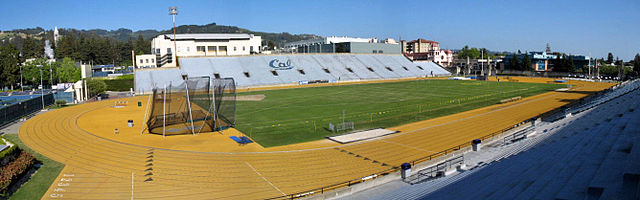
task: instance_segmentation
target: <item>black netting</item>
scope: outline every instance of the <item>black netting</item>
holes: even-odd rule
[[[235,127],[236,100],[236,92],[234,79],[230,78],[226,78],[222,79],[213,79],[213,87],[215,103],[216,119],[217,127],[222,129],[230,127]]]
[[[227,127],[233,127],[235,123],[235,84],[233,79],[214,79],[213,81],[208,77],[189,77],[187,80],[179,83],[170,83],[169,85],[157,86],[153,89],[153,93],[151,105],[151,109],[147,123],[148,129],[150,133],[170,135],[190,134],[204,132],[209,132]]]
[[[0,125],[3,125],[27,115],[43,109],[42,103],[44,99],[44,105],[47,106],[53,104],[55,100],[53,94],[49,93],[42,96],[34,96],[31,99],[12,104],[5,106],[0,106]]]

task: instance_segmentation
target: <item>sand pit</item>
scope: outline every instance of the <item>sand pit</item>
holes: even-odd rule
[[[258,94],[256,95],[248,95],[236,96],[236,101],[261,101],[265,99],[266,97],[266,95],[262,94]]]

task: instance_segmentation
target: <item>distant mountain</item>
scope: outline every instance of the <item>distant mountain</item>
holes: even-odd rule
[[[291,34],[286,32],[278,33],[259,32],[233,26],[217,25],[218,24],[214,23],[203,25],[184,25],[176,27],[176,33],[247,33],[262,36],[263,44],[269,44],[282,47],[284,43],[289,42],[310,39],[320,38],[321,37],[313,34]],[[167,33],[173,33],[173,29],[165,30],[145,30],[133,31],[129,29],[123,28],[115,30],[95,29],[85,30],[81,30],[70,28],[58,28],[61,35],[73,34],[77,35],[88,36],[95,35],[103,37],[111,38],[125,42],[130,39],[135,40],[140,34],[146,41],[160,34]],[[6,41],[13,39],[16,41],[22,41],[23,38],[27,36],[33,37],[39,40],[43,38],[52,40],[53,36],[53,30],[46,30],[40,27],[34,28],[18,29],[0,32],[0,42],[7,42],[1,39],[11,38]],[[21,44],[15,44],[20,47],[21,47]],[[18,39],[15,37],[22,37]]]

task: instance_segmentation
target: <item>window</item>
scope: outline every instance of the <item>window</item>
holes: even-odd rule
[[[146,63],[149,63],[149,59],[145,59]]]
[[[376,50],[371,51],[375,54],[376,52],[377,54],[377,50]]]
[[[390,67],[386,66],[388,67],[384,67],[389,71],[393,71]]]
[[[277,71],[273,70],[271,70],[272,75],[277,76],[278,76],[278,75]]]
[[[171,48],[167,48],[167,53],[169,54],[173,53],[172,52]]]
[[[329,72],[328,68],[323,68],[323,71],[330,74],[330,70]]]
[[[205,46],[197,46],[196,49],[197,47],[197,52],[200,53],[204,53],[205,51]],[[187,47],[187,51],[189,51],[189,47]]]
[[[155,63],[154,59],[152,57],[151,62],[154,63]]]
[[[367,67],[368,70],[372,72],[376,72],[370,67]]]
[[[234,46],[233,50],[236,51],[237,51],[237,47]]]
[[[383,50],[379,50],[378,53],[383,53]]]
[[[144,63],[144,60],[142,59],[140,59],[140,63]]]
[[[250,78],[250,76],[249,72],[243,72],[245,76],[245,77]]]
[[[155,51],[158,56],[160,53],[160,49],[156,49]]]
[[[425,70],[420,66],[415,66],[421,70]]]
[[[242,48],[242,51],[245,51],[246,49],[246,47],[244,45]]]
[[[190,47],[187,47],[186,51],[187,50],[188,53],[190,51]]]
[[[214,78],[220,79],[218,78],[220,78],[220,74],[216,73],[214,73]]]
[[[306,74],[303,69],[298,69],[298,72],[303,75],[305,75]]]
[[[408,68],[407,68],[404,66],[401,67],[406,71],[409,71]]]
[[[352,73],[354,73],[352,69],[348,67],[346,68],[347,70],[348,71]]]

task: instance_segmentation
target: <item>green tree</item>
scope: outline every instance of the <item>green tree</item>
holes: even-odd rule
[[[33,37],[27,37],[23,42],[22,51],[23,55],[26,59],[33,58],[38,58],[43,57],[44,53],[44,44],[42,44],[42,42],[32,38]]]
[[[513,54],[513,55],[510,62],[510,69],[515,70],[520,70],[520,62],[518,56],[518,54]]]
[[[42,81],[46,89],[53,83],[50,79],[52,71],[56,71],[55,66],[50,63],[44,58],[38,58],[32,61],[27,62],[22,66],[23,81],[25,85],[29,84],[35,86],[40,85],[40,79],[41,77],[40,70],[42,70]],[[40,65],[41,67],[37,67]],[[53,78],[56,79],[56,77]]]
[[[640,75],[640,54],[636,54],[633,61],[633,72],[634,72],[636,76]]]
[[[11,90],[19,81],[20,76],[19,73],[20,68],[19,67],[20,60],[19,56],[20,52],[13,44],[7,44],[9,45],[0,46],[0,83],[2,83],[2,87],[10,87]]]
[[[520,69],[524,71],[528,71],[531,70],[531,60],[528,54],[529,53],[525,53]]]
[[[610,51],[607,56],[607,63],[612,64],[614,61],[614,57],[612,53]]]
[[[575,66],[574,62],[573,57],[574,56],[570,55],[569,54],[568,59],[566,64],[568,65],[567,68],[567,72],[574,72],[575,70]]]
[[[104,90],[105,92],[107,86],[105,82],[103,80],[95,79],[88,79],[87,82],[88,92],[91,94],[88,96],[93,96],[104,93]]]
[[[80,68],[75,66],[75,62],[70,58],[69,57],[65,57],[56,69],[56,73],[58,76],[58,82],[67,83],[71,82],[72,83],[77,81],[82,77],[78,76],[82,73],[80,71],[81,69]]]
[[[135,42],[135,51],[137,55],[139,53],[144,54],[150,54],[150,48],[151,50],[150,42],[145,40],[141,34],[139,34],[137,39]]]
[[[458,58],[461,59],[465,59],[468,57],[471,59],[479,59],[481,56],[481,51],[476,48],[470,48],[467,46],[465,46],[458,54]],[[485,54],[485,56],[487,55],[489,54]]]

